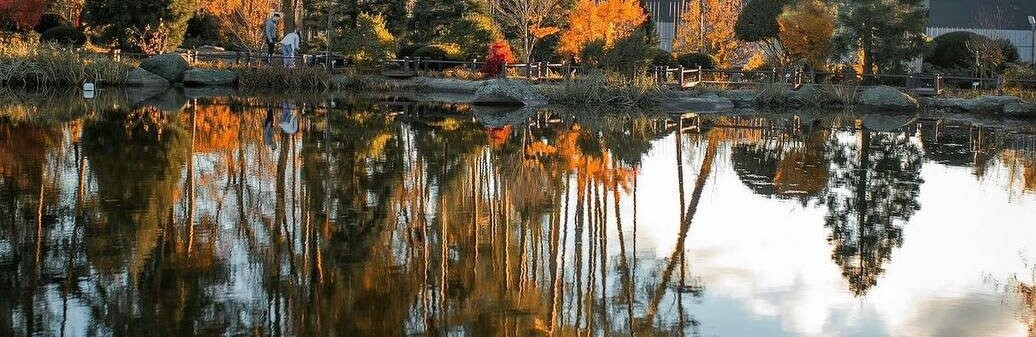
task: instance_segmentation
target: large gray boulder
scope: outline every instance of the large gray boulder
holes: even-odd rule
[[[129,71],[123,84],[128,87],[144,87],[167,88],[170,86],[170,82],[164,78],[138,67]]]
[[[919,105],[916,99],[894,88],[886,86],[870,87],[864,90],[860,98],[857,108],[863,111],[893,113],[914,113],[919,109]]]
[[[476,105],[500,105],[523,106],[533,106],[546,104],[547,101],[545,97],[539,93],[533,85],[527,82],[513,79],[491,79],[483,82],[475,92],[475,97],[472,103]]]
[[[182,54],[176,53],[169,53],[153,56],[145,59],[140,63],[140,68],[162,77],[172,83],[179,83],[183,81],[185,72],[189,69],[189,65],[186,59]]]
[[[1024,102],[1020,98],[1012,96],[983,96],[975,99],[975,108],[974,112],[984,114],[992,114],[999,115],[1005,113],[1005,107],[1009,104],[1019,104]]]
[[[236,85],[238,78],[238,74],[234,71],[226,70],[204,69],[192,69],[184,72],[183,84],[190,86],[232,86]]]

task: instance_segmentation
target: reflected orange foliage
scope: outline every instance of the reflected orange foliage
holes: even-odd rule
[[[502,127],[487,128],[486,133],[489,139],[489,144],[494,148],[499,148],[506,143],[510,136],[512,129],[511,125],[506,125]]]
[[[206,105],[198,108],[196,113],[195,138],[195,152],[202,153],[228,152],[234,150],[238,145],[239,130],[241,123],[241,119],[239,115],[230,111],[229,107],[225,105]],[[185,122],[189,122],[190,114],[184,114]]]

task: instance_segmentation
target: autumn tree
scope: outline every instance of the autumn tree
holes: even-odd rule
[[[45,11],[48,1],[44,0],[0,0],[0,28],[13,28],[19,30],[29,30],[33,28],[40,19]]]
[[[742,8],[742,0],[702,0],[691,5],[684,13],[673,43],[673,51],[677,54],[684,54],[694,52],[704,52],[715,56],[718,61],[720,67],[729,67],[744,55],[743,45],[735,39],[735,27],[738,16]]]
[[[264,43],[263,31],[256,27],[261,27],[275,9],[277,4],[277,0],[199,0],[198,5],[198,10],[206,15],[214,17],[220,32],[219,37],[226,40],[241,49],[253,51],[262,50]]]
[[[535,46],[538,41],[547,36],[555,34],[559,31],[558,27],[563,16],[562,6],[563,0],[500,0],[494,2],[492,10],[494,17],[505,30],[513,32],[517,35],[516,39],[521,42],[519,49],[519,55],[524,61],[529,62]]]
[[[629,35],[648,18],[639,0],[604,0],[600,1],[586,0],[580,0],[568,14],[568,29],[562,34],[559,48],[559,52],[565,55],[578,55],[586,44],[595,41],[602,41],[606,48],[610,48],[617,40]]]
[[[835,39],[836,52],[844,57],[854,55],[858,50],[862,50],[864,73],[871,74],[877,72],[904,72],[906,63],[923,53],[925,43],[925,28],[927,24],[927,13],[924,0],[837,0],[839,29]]]
[[[834,33],[835,21],[832,9],[817,0],[802,0],[793,6],[787,8],[783,14],[778,18],[780,37],[786,53],[790,59],[795,61],[804,60],[813,67],[818,68],[824,67],[832,49],[831,42]]]

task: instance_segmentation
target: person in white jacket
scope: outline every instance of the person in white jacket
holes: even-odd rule
[[[284,36],[284,38],[280,41],[282,48],[282,53],[284,57],[284,63],[285,67],[295,67],[295,57],[296,53],[299,49],[300,45],[300,36],[297,31],[292,31]]]

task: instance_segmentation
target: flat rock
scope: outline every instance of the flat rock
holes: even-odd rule
[[[894,88],[886,86],[876,86],[865,89],[859,99],[858,109],[869,112],[898,113],[914,113],[919,109],[919,105],[916,99]]]
[[[1005,114],[1005,106],[1009,104],[1020,104],[1024,102],[1020,98],[1012,96],[983,96],[975,99],[975,108],[974,112],[982,114],[997,114],[995,115]]]
[[[170,82],[164,78],[141,68],[137,67],[129,71],[123,84],[124,86],[131,87],[152,87],[167,88],[170,86]]]
[[[729,100],[737,107],[747,107],[752,106],[755,100],[759,93],[753,90],[742,89],[740,90],[729,90],[723,91],[718,95]]]
[[[1003,106],[1003,113],[1005,116],[1016,117],[1020,117],[1031,118],[1036,117],[1036,104],[1032,103],[1018,102],[1011,102],[1013,103],[1008,103]]]
[[[513,79],[494,79],[483,81],[475,92],[475,97],[472,102],[474,105],[501,105],[524,106],[533,106],[546,104],[547,100],[533,85],[525,81]]]
[[[694,112],[711,112],[731,110],[735,108],[735,104],[732,100],[713,94],[708,94],[700,96],[694,96],[679,94],[674,97],[666,98],[659,102],[661,109],[666,112],[676,113],[693,111]]]
[[[189,69],[189,64],[184,56],[179,53],[167,53],[153,56],[145,59],[140,63],[140,67],[154,74],[162,77],[172,83],[179,83],[183,81],[185,72]]]
[[[232,86],[236,85],[238,78],[238,74],[234,71],[226,70],[204,69],[191,69],[184,72],[183,77],[183,83],[188,86]]]

